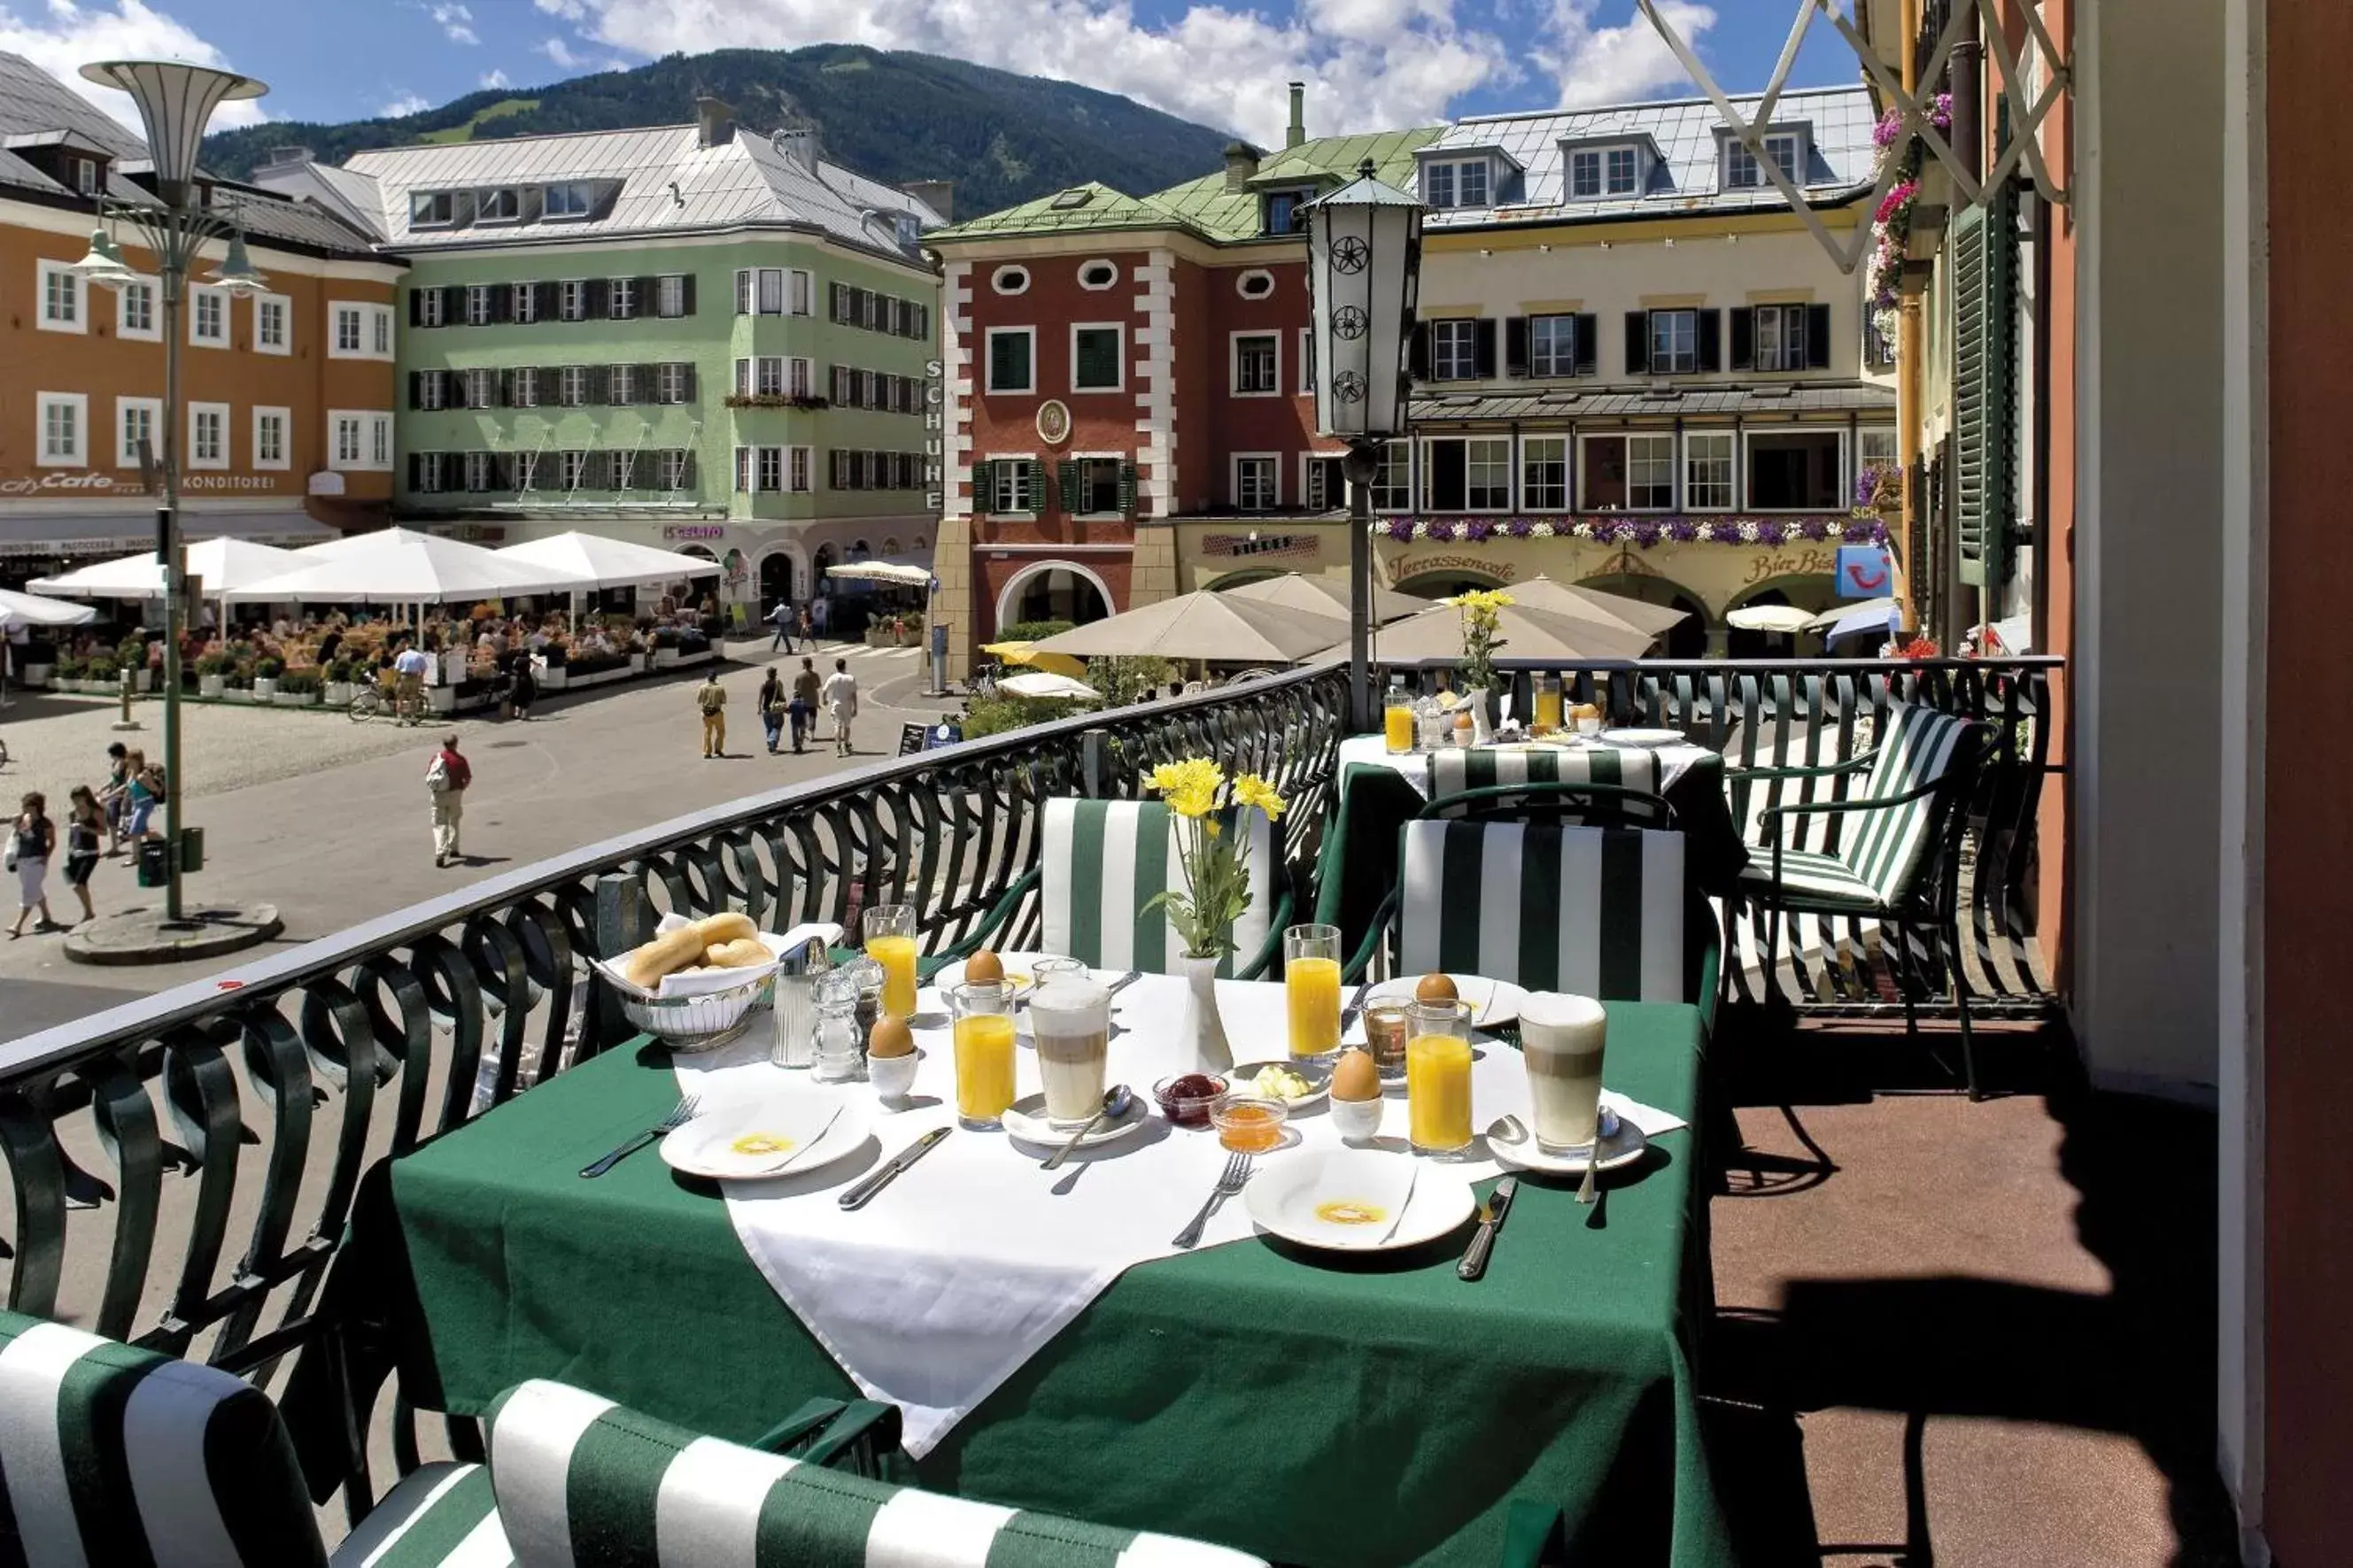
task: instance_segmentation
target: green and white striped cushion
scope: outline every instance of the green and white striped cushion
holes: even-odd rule
[[[1509,980],[1527,987],[1620,1000],[1697,1002],[1700,976],[1686,930],[1689,902],[1683,834],[1671,831],[1540,823],[1525,825],[1423,819],[1407,823],[1401,836],[1402,892],[1398,918],[1401,973],[1448,971]]]
[[[1042,826],[1040,891],[1043,948],[1049,952],[1079,958],[1094,967],[1175,973],[1185,945],[1162,909],[1143,915],[1142,906],[1164,888],[1184,889],[1176,830],[1180,818],[1163,803],[1057,798],[1047,802]],[[1247,966],[1267,942],[1275,905],[1276,849],[1271,826],[1262,811],[1240,812],[1249,824],[1250,902],[1234,928],[1238,962]],[[1237,956],[1229,955],[1219,973],[1231,975]]]
[[[331,1568],[512,1568],[516,1561],[497,1517],[489,1471],[480,1465],[441,1462],[424,1465],[404,1479],[374,1508],[334,1552]]]
[[[1656,793],[1660,783],[1660,759],[1655,752],[1641,749],[1568,750],[1555,746],[1521,749],[1445,748],[1430,754],[1430,799],[1471,790],[1528,782],[1597,783]]]
[[[1876,890],[1833,855],[1817,851],[1785,849],[1782,853],[1780,888],[1784,892],[1799,895],[1810,901],[1837,904],[1860,910],[1878,909],[1882,901]],[[1740,871],[1741,883],[1757,890],[1775,887],[1772,859],[1767,852],[1754,858]]]
[[[226,1373],[20,1314],[0,1313],[0,1557],[32,1568],[300,1568],[326,1560],[287,1434],[268,1394]]]
[[[1902,805],[1846,815],[1840,829],[1839,858],[1885,903],[1903,896],[1927,848],[1936,802],[1931,795]],[[1899,704],[1890,707],[1876,757],[1862,798],[1882,798],[1898,795],[1941,779],[1952,765],[1972,727],[1968,721],[1917,705]]]
[[[499,1507],[520,1568],[753,1568],[772,1563],[819,1568],[1265,1568],[1256,1558],[1201,1543],[1085,1524],[894,1486],[685,1432],[566,1385],[535,1380],[508,1392],[491,1414],[489,1460]]]

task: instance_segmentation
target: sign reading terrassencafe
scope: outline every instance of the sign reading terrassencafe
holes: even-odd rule
[[[1671,580],[1719,605],[1758,584],[1787,578],[1817,576],[1829,581],[1836,568],[1836,546],[1829,542],[1746,548],[1712,544],[1662,543],[1647,551],[1593,541],[1556,539],[1542,541],[1489,540],[1472,546],[1398,546],[1377,538],[1377,558],[1388,584],[1396,585],[1434,574],[1472,574],[1504,585],[1542,574],[1572,582],[1587,576],[1611,574],[1656,576]]]

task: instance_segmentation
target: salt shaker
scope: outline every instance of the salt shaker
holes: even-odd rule
[[[859,1021],[860,985],[851,965],[830,971],[818,977],[814,989],[816,1017],[813,1046],[813,1078],[819,1082],[849,1082],[864,1077],[865,1033]]]
[[[823,939],[813,939],[797,952],[787,953],[775,982],[775,1037],[771,1058],[774,1066],[797,1069],[811,1068],[815,1060],[815,1035],[818,1019],[815,993],[818,983],[829,969],[830,957]]]

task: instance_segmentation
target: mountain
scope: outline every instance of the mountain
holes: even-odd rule
[[[734,106],[739,124],[759,135],[788,123],[816,122],[826,157],[887,184],[925,179],[953,179],[957,215],[974,216],[1093,179],[1135,195],[1163,188],[1217,169],[1227,135],[1110,94],[1063,81],[1018,75],[936,56],[821,44],[791,51],[739,49],[666,57],[638,68],[569,79],[543,88],[487,89],[414,115],[329,124],[280,121],[215,133],[205,142],[205,162],[233,178],[248,176],[276,148],[294,143],[332,164],[370,147],[689,122],[697,93],[714,94]]]

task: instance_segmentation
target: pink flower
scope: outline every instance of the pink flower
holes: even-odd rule
[[[1905,181],[1893,187],[1882,200],[1874,215],[1874,221],[1882,225],[1888,224],[1894,216],[1905,209],[1919,189],[1918,181]]]

